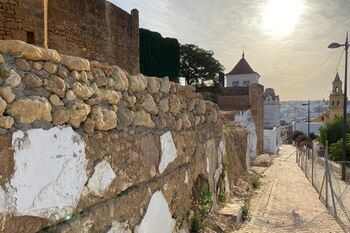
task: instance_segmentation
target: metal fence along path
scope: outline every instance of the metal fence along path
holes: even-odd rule
[[[341,163],[336,163],[329,160],[329,155],[326,147],[326,153],[324,157],[316,156],[311,149],[301,148],[296,148],[296,161],[304,173],[307,178],[318,193],[320,199],[338,222],[345,232],[350,232],[350,176],[347,176],[347,180],[343,181],[341,178]],[[347,164],[346,168],[350,168],[350,162],[342,162]],[[347,175],[350,171],[349,169]]]

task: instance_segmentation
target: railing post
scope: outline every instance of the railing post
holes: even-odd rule
[[[328,141],[326,141],[326,145],[325,158],[325,182],[326,196],[325,198],[326,204],[327,209],[329,207],[328,202],[328,189],[329,179],[328,175],[329,171],[328,162]]]
[[[314,152],[313,143],[312,146],[312,167],[311,174],[312,186],[314,186]]]

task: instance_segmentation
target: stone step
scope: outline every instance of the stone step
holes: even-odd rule
[[[235,225],[237,225],[241,222],[242,216],[242,208],[243,204],[240,200],[240,202],[232,203],[226,203],[223,208],[220,209],[218,213],[220,215],[227,216],[225,217],[230,217]]]

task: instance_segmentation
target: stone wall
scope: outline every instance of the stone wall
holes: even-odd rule
[[[14,232],[25,233],[41,231],[54,232],[153,232],[157,233],[188,232],[193,214],[194,202],[204,188],[211,192],[215,210],[219,192],[223,189],[228,192],[240,175],[246,171],[247,133],[242,127],[231,125],[228,130],[224,130],[222,119],[218,116],[218,106],[205,100],[191,87],[183,87],[171,82],[166,78],[161,79],[129,74],[116,66],[108,66],[81,58],[58,54],[55,50],[39,48],[20,41],[0,41],[0,212],[0,232]]]
[[[258,154],[262,154],[264,151],[264,98],[264,86],[263,86],[259,84],[253,84],[249,86],[249,93],[251,106],[251,110],[254,121],[256,127],[257,137],[258,138],[257,145],[257,150]]]
[[[139,16],[137,10],[133,10],[130,14],[117,7],[108,1],[100,0],[62,0],[58,1],[48,1],[48,46],[65,54],[79,56],[98,61],[117,65],[133,74],[139,73]],[[10,39],[15,40],[22,40],[40,46],[44,45],[44,0],[2,0],[0,3],[0,39],[6,40]]]
[[[220,110],[225,111],[233,111],[244,112],[250,110],[253,118],[256,130],[257,140],[257,144],[256,151],[257,155],[262,154],[264,149],[264,86],[257,84],[253,84],[248,87],[227,87],[223,88],[211,87],[206,87],[197,89],[198,92],[203,93],[209,92],[217,96],[217,102]]]

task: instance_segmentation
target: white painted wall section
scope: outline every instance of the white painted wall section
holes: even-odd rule
[[[0,213],[3,212],[5,212],[6,211],[5,206],[5,192],[0,186]]]
[[[249,163],[249,159],[254,160],[257,156],[257,136],[256,129],[254,121],[252,117],[251,110],[247,110],[239,113],[235,116],[235,120],[234,121],[238,123],[242,126],[245,127],[248,132],[248,147],[247,154],[248,158],[247,159],[247,163]]]
[[[170,131],[166,133],[162,135],[161,135],[160,139],[161,145],[161,151],[162,151],[160,164],[159,165],[159,172],[162,173],[163,173],[167,166],[175,160],[177,156],[177,152],[176,147],[174,143],[172,135]]]
[[[94,172],[92,176],[89,180],[87,185],[89,189],[94,195],[101,196],[107,191],[110,185],[116,177],[115,173],[108,162],[104,160],[102,162],[98,163],[95,167]]]
[[[231,87],[233,86],[233,82],[238,82],[238,86],[242,87],[243,85],[244,87],[244,82],[249,82],[250,86],[252,84],[259,83],[259,75],[255,74],[242,74],[240,75],[226,75],[225,78],[225,87]]]
[[[25,215],[36,216],[58,220],[73,212],[79,201],[82,189],[87,181],[87,174],[86,170],[87,162],[85,154],[85,144],[81,136],[75,133],[71,127],[56,127],[49,130],[37,129],[28,130],[27,132],[18,131],[13,134],[12,141],[12,145],[14,149],[15,170],[13,176],[7,185],[7,192],[5,196],[7,205],[6,210],[20,216]]]
[[[172,216],[167,202],[161,191],[156,191],[152,196],[145,215],[140,225],[136,228],[135,232],[138,233],[172,233],[176,223]]]

